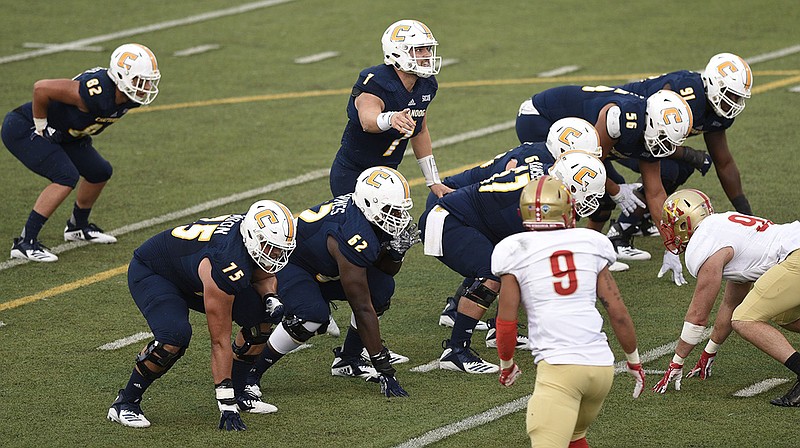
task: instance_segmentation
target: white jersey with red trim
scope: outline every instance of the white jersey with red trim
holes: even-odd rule
[[[595,305],[598,273],[616,260],[616,254],[610,240],[601,233],[583,228],[525,232],[507,237],[495,247],[492,257],[492,270],[495,275],[513,274],[519,283],[522,302],[528,317],[528,334],[535,362],[544,360],[551,364],[569,364],[599,366],[613,365],[614,357],[602,328],[603,320]]]
[[[733,257],[723,270],[723,279],[739,282],[755,281],[769,269],[786,258],[788,254],[800,247],[800,221],[784,224],[775,224],[767,219],[731,212],[709,215],[696,228],[687,246],[685,254],[685,263],[690,273],[696,277],[700,268],[708,258],[724,247],[731,247],[735,253]]]

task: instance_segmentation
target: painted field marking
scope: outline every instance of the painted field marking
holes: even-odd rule
[[[559,76],[563,75],[577,71],[581,69],[581,67],[576,65],[568,65],[540,73],[536,76],[543,78],[547,78]]]
[[[800,86],[796,86],[789,89],[790,92],[796,92],[794,93],[800,92]]]
[[[102,345],[96,348],[99,350],[116,350],[127,346],[140,341],[152,338],[154,333],[146,332],[140,332]]]
[[[459,63],[461,61],[458,59],[451,58],[449,59],[443,59],[441,62],[441,67],[451,66]]]
[[[751,397],[767,391],[782,384],[790,382],[790,379],[780,378],[769,378],[742,389],[734,393],[733,396],[738,397]]]
[[[182,57],[194,55],[218,49],[221,47],[217,44],[207,44],[191,47],[183,50],[175,51],[172,56]]]
[[[2,311],[18,307],[26,304],[31,303],[86,286],[103,281],[124,273],[127,271],[127,264],[72,282],[65,284],[31,295],[6,302],[0,303],[0,311]]]
[[[104,51],[104,47],[100,46],[77,46],[77,45],[69,48],[66,50],[73,51],[99,52]],[[21,45],[25,48],[47,48],[54,47],[60,44],[44,43],[30,42],[26,42]],[[63,49],[63,44],[61,48]]]
[[[299,64],[308,64],[317,62],[325,60],[339,56],[340,53],[335,51],[328,51],[319,53],[294,59],[294,63]]]
[[[81,39],[61,44],[54,44],[38,50],[8,56],[0,57],[0,64],[25,60],[82,47],[91,44],[110,41],[121,38],[193,24],[228,16],[240,14],[259,9],[291,2],[292,0],[269,0],[249,3],[230,8],[202,13],[182,18],[124,30],[116,32]]]

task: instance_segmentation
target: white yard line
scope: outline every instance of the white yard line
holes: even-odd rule
[[[70,51],[76,51],[99,52],[104,51],[104,47],[100,46],[74,46],[69,48]],[[25,48],[47,48],[55,46],[60,44],[28,42],[26,42],[21,45]]]
[[[752,397],[782,384],[790,382],[790,379],[780,378],[771,378],[759,382],[733,393],[733,396],[738,397]]]
[[[132,28],[116,32],[85,38],[61,44],[54,44],[38,50],[8,56],[0,57],[0,64],[14,62],[74,49],[97,43],[109,41],[122,38],[186,25],[190,25],[223,17],[240,14],[293,1],[294,0],[269,0],[249,3],[230,8],[198,14],[179,19],[171,20],[140,27]]]
[[[125,337],[102,345],[96,348],[99,350],[116,350],[122,348],[140,341],[152,338],[153,334],[149,332],[140,332],[129,336]]]
[[[210,209],[253,197],[260,196],[284,188],[298,185],[327,177],[330,169],[326,168],[308,172],[290,179],[283,180],[266,185],[262,187],[238,193],[209,201],[184,209],[128,225],[109,231],[111,235],[118,236],[189,216],[195,216]],[[488,135],[514,127],[514,120],[438,140],[432,143],[432,148],[439,148]],[[50,252],[58,254],[89,244],[85,242],[69,242],[53,247]],[[29,260],[11,259],[0,263],[0,271],[19,265],[29,263]],[[412,149],[406,149],[405,155],[413,153]]]
[[[777,59],[791,55],[796,53],[800,53],[800,45],[796,45],[794,46],[785,48],[771,52],[751,57],[745,59],[748,64],[753,64],[772,60]]]

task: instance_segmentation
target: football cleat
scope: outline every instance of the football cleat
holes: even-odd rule
[[[794,384],[790,390],[784,395],[780,397],[774,399],[770,401],[770,403],[777,406],[786,407],[800,407],[800,376]]]
[[[457,371],[474,374],[486,374],[497,373],[499,370],[499,366],[485,361],[481,359],[475,350],[470,347],[469,342],[463,347],[452,347],[449,340],[445,340],[443,343],[444,350],[439,360],[439,368],[445,370]]]
[[[39,241],[35,239],[31,242],[24,241],[23,238],[14,238],[12,247],[10,253],[10,258],[16,258],[39,262],[54,262],[58,260],[58,257]]]
[[[633,233],[634,236],[638,236],[655,237],[660,236],[658,228],[652,221],[649,214],[645,216],[637,227],[636,232]]]
[[[104,233],[102,229],[91,223],[86,226],[81,228],[75,227],[68,221],[64,231],[64,241],[87,241],[92,243],[109,244],[115,243],[118,241],[114,236]]]
[[[241,412],[244,411],[256,414],[268,414],[277,412],[277,407],[271,404],[264,402],[260,399],[262,394],[258,385],[247,385],[241,395],[237,397],[237,406]]]
[[[496,334],[495,319],[490,319],[486,321],[489,327],[485,340],[487,348],[496,348],[497,346]],[[528,339],[525,335],[519,334],[517,336],[515,349],[530,350],[528,343],[530,343]]]
[[[623,272],[629,270],[630,266],[628,264],[617,261],[614,262],[614,263],[610,265],[608,269],[609,269],[610,272]]]
[[[627,229],[623,230],[619,222],[613,222],[606,236],[611,240],[617,253],[617,259],[625,261],[645,261],[651,259],[651,253],[638,249],[633,246],[633,234],[637,231],[637,226],[631,225]]]
[[[119,423],[124,426],[135,428],[148,428],[151,424],[143,414],[140,406],[141,398],[132,402],[126,399],[121,388],[116,399],[109,409],[107,415],[108,420]]]
[[[409,358],[405,356],[392,351],[393,350],[386,348],[389,352],[390,360],[390,364],[399,364],[408,362]],[[364,348],[361,353],[361,357],[367,362],[370,362],[370,357],[366,348]]]
[[[454,326],[457,311],[458,301],[453,297],[448,297],[446,300],[446,305],[439,318],[439,325],[451,328]],[[479,331],[487,331],[489,328],[485,321],[478,321],[478,322],[474,330]]]
[[[340,327],[337,324],[335,320],[332,315],[330,315],[329,320],[328,326],[326,331],[326,335],[327,334],[333,337],[339,337],[341,333]]]
[[[350,357],[343,357],[340,346],[333,349],[335,357],[331,367],[331,373],[333,376],[348,377],[356,377],[361,378],[371,382],[379,382],[379,375],[376,369],[369,363],[360,356]]]

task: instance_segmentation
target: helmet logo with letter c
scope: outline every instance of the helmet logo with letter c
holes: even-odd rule
[[[589,181],[584,182],[584,178],[588,176],[589,178],[593,179],[597,177],[598,173],[590,168],[583,166],[578,172],[574,174],[573,179],[582,185],[586,185]]]
[[[365,180],[366,183],[376,188],[380,188],[381,184],[378,180],[378,178],[387,179],[391,176],[389,174],[379,170],[376,170],[368,177]]]
[[[399,34],[402,32],[407,32],[411,29],[410,26],[406,25],[398,25],[393,31],[391,35],[391,41],[396,42],[400,42],[405,41],[406,37],[402,35]]]
[[[128,71],[131,69],[131,64],[128,63],[127,60],[130,59],[134,61],[138,59],[138,55],[130,52],[124,52],[119,58],[117,62],[118,66]]]
[[[254,219],[261,229],[267,227],[267,224],[279,224],[279,221],[273,210],[265,209],[254,215]],[[291,219],[287,209],[283,210],[287,218],[288,226],[288,231],[286,237],[287,241],[291,242],[294,236],[294,224],[293,219]]]
[[[568,137],[573,136],[578,139],[583,133],[572,127],[568,127],[563,130],[559,136],[559,141],[567,145],[571,145],[572,144]]]
[[[679,123],[684,122],[678,109],[673,107],[662,109],[662,115],[663,121],[666,125],[673,124],[670,118],[671,116],[675,123]]]

